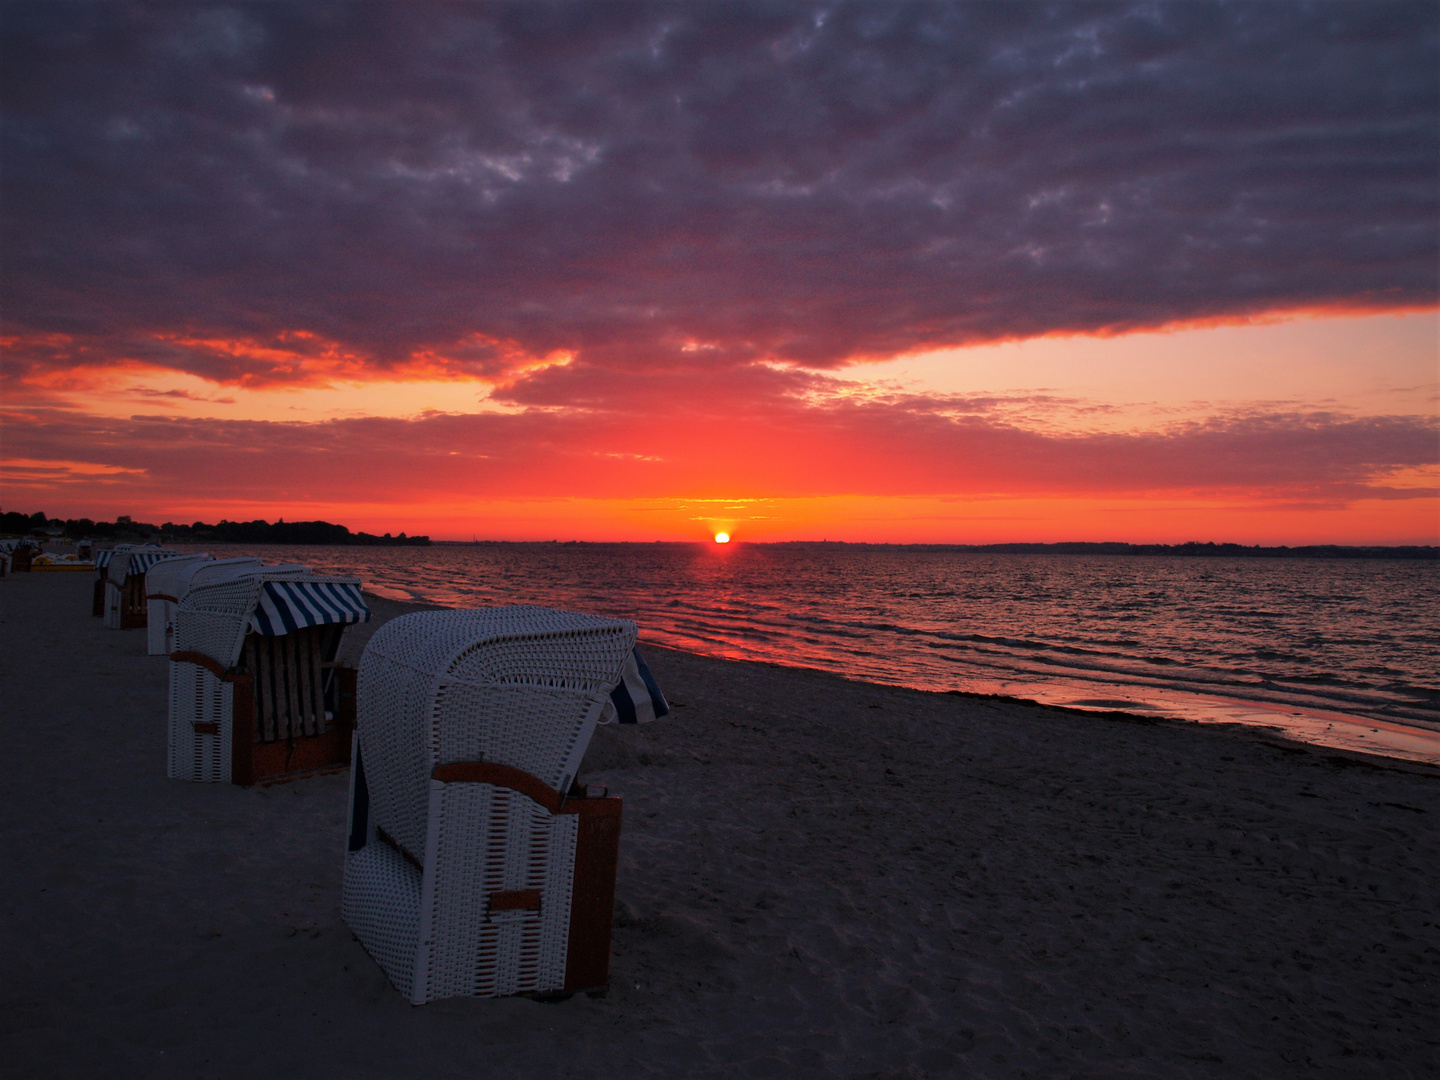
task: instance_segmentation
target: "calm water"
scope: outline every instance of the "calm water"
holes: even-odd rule
[[[1203,720],[1261,720],[1290,726],[1347,717],[1368,719],[1372,739],[1389,724],[1440,732],[1440,571],[1434,562],[974,554],[828,545],[490,544],[420,548],[250,548],[270,562],[299,560],[324,571],[357,574],[380,595],[458,606],[529,603],[625,616],[639,622],[643,638],[714,656],[758,659],[924,689],[1001,693],[1079,707],[1146,709]]]

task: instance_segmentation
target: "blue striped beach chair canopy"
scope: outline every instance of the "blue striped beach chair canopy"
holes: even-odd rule
[[[605,708],[598,722],[602,724],[614,723],[627,724],[648,723],[668,715],[671,709],[637,647],[632,649],[624,665],[621,680],[611,692],[609,704]]]
[[[118,544],[112,549],[97,549],[94,554],[94,565],[97,570],[107,568],[117,554],[131,551],[136,546],[132,544]]]
[[[181,555],[179,551],[146,545],[142,547],[135,547],[126,552],[117,547],[110,563],[109,578],[117,586],[124,583],[127,578],[143,576],[151,566],[163,560]]]
[[[180,556],[181,552],[168,549],[161,549],[152,551],[135,551],[131,552],[126,576],[145,574],[154,565],[164,560]]]
[[[327,625],[346,625],[369,621],[371,613],[362,596],[359,582],[298,578],[291,580],[266,580],[262,582],[256,607],[250,618],[250,629],[261,635],[275,637],[308,627]]]

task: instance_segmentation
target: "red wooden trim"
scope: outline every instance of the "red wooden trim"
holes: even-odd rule
[[[578,814],[576,847],[564,990],[571,992],[607,986],[622,811],[622,800],[616,796],[595,799],[580,798],[568,800],[563,812]]]
[[[166,594],[147,594],[146,599],[151,600],[159,599],[175,603],[179,602],[177,598]]]
[[[232,671],[221,675],[222,679],[233,683],[232,698],[232,756],[231,761],[232,783],[241,786],[250,786],[255,782],[257,770],[254,755],[256,735],[254,680],[252,675]]]
[[[237,674],[221,666],[218,661],[203,653],[188,651],[178,651],[169,654],[169,659],[173,662],[191,663],[205,668],[221,679],[227,681],[233,681]]]
[[[483,761],[455,763],[436,766],[432,773],[432,779],[446,783],[469,782],[490,784],[518,791],[543,806],[553,814],[561,813],[564,801],[558,792],[533,775],[512,767],[496,763]]]
[[[250,762],[250,784],[267,785],[286,782],[308,776],[341,770],[348,765],[351,746],[349,734],[335,727],[317,735],[275,740],[270,742],[252,742],[243,752],[243,759]],[[239,784],[234,764],[232,756],[232,781]]]
[[[516,910],[529,910],[538,911],[541,906],[541,895],[540,890],[531,889],[527,890],[494,891],[489,894],[489,911]]]

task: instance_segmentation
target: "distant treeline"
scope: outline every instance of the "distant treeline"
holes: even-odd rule
[[[1015,554],[1139,555],[1244,558],[1379,559],[1440,559],[1440,548],[1432,546],[1345,546],[1337,545],[1277,546],[1271,547],[1209,542],[1190,542],[1176,545],[1111,542],[1010,543],[979,545],[913,544],[900,545],[868,544],[822,541],[821,544],[843,544],[848,547],[901,548],[912,550]],[[801,544],[817,542],[796,541]]]
[[[263,520],[244,522],[221,521],[213,525],[198,521],[188,525],[168,522],[160,525],[134,521],[128,516],[120,516],[114,522],[96,521],[88,518],[70,519],[49,518],[42,511],[31,514],[9,511],[0,514],[0,533],[119,541],[173,541],[203,543],[316,545],[429,545],[429,536],[385,535],[379,536],[363,532],[352,532],[345,526],[322,521],[269,523]]]
[[[394,537],[388,532],[380,536],[363,532],[352,532],[345,526],[322,521],[286,522],[282,519],[272,524],[259,520],[244,522],[221,521],[213,526],[198,521],[190,525],[164,524],[160,532],[169,540],[220,543],[315,545],[385,545],[422,546],[431,544],[429,536],[408,536],[403,531]]]

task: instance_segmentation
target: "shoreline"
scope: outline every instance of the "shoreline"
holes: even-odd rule
[[[723,615],[703,609],[674,614],[677,579],[663,578],[670,604],[650,604],[644,591],[622,590],[610,604],[593,599],[593,584],[568,587],[505,588],[486,577],[479,588],[453,587],[447,576],[457,568],[419,558],[418,577],[399,570],[406,563],[351,555],[343,548],[316,549],[313,557],[294,547],[289,557],[323,565],[333,572],[359,572],[372,593],[399,601],[467,605],[533,600],[559,607],[576,606],[635,616],[647,638],[701,654],[734,659],[778,660],[884,684],[927,690],[987,693],[1059,707],[1108,708],[1212,724],[1239,724],[1285,731],[1289,737],[1325,746],[1440,765],[1440,721],[1430,669],[1434,650],[1410,647],[1393,672],[1375,676],[1363,649],[1325,661],[1292,640],[1277,667],[1257,658],[1215,661],[1181,642],[1178,654],[1143,633],[1117,650],[1089,652],[1056,627],[1010,640],[1004,627],[930,626],[912,611],[894,625],[860,630],[868,637],[864,655],[852,655],[847,618],[824,624],[812,641],[801,621],[743,615],[732,633]],[[1327,678],[1326,663],[1358,665],[1351,674]],[[1243,650],[1254,643],[1238,639],[1230,645]],[[628,545],[642,551],[656,545]],[[1253,560],[1227,560],[1237,566]]]
[[[548,1077],[1067,1077],[1420,1079],[1440,1069],[1440,1046],[1426,1018],[1440,1012],[1440,933],[1432,903],[1440,865],[1440,779],[1428,770],[1346,757],[1204,725],[1095,714],[849,681],[838,675],[652,648],[646,656],[675,713],[646,727],[600,729],[584,761],[586,777],[625,799],[609,992],[547,1005],[526,999],[452,999],[413,1009],[390,985],[338,915],[348,778],[344,772],[253,789],[165,780],[167,661],[145,655],[145,633],[106,630],[89,613],[89,579],[57,573],[0,580],[0,857],[10,869],[0,950],[10,986],[0,1000],[0,1050],[14,1076],[400,1078],[414,1075]]]
[[[948,689],[935,690],[899,683],[874,682],[819,668],[786,665],[764,659],[717,657],[642,638],[645,649],[663,649],[720,662],[765,665],[783,671],[802,671],[829,675],[862,686],[899,688],[917,693],[1005,702],[1094,718],[1141,724],[1164,723],[1243,731],[1251,737],[1283,742],[1338,755],[1384,762],[1405,763],[1440,776],[1440,730],[1413,722],[1381,720],[1218,695],[1187,694],[1194,715],[1166,715],[1158,705],[1155,711],[1132,711],[1133,707],[1075,706],[1017,694]],[[391,612],[386,618],[412,611],[447,609],[447,605],[394,598],[366,589],[362,591],[373,608]],[[1320,725],[1343,725],[1341,731],[1328,731]],[[354,640],[368,640],[368,632]],[[358,663],[358,651],[351,652]]]

